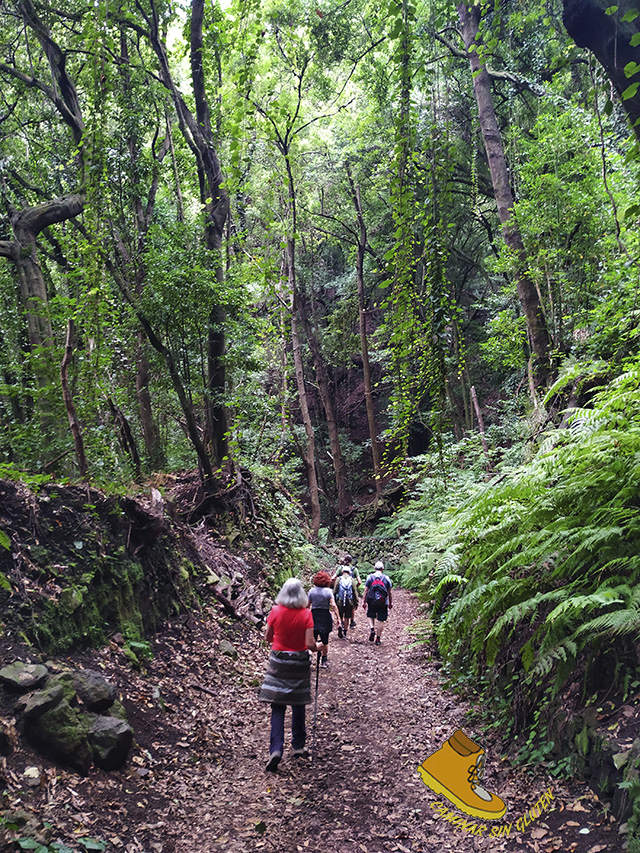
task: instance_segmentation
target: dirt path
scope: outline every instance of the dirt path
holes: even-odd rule
[[[36,791],[26,791],[21,775],[25,767],[43,761],[21,748],[8,758],[3,772],[8,785],[3,806],[34,812],[33,828],[21,827],[21,836],[34,837],[39,821],[51,824],[47,840],[86,837],[102,840],[113,853],[206,853],[274,850],[280,853],[363,853],[497,850],[596,853],[623,849],[617,827],[585,785],[564,786],[540,773],[532,776],[500,759],[496,744],[481,739],[466,715],[469,707],[442,689],[438,671],[421,648],[413,648],[405,628],[419,614],[416,598],[400,590],[395,593],[393,614],[379,647],[369,642],[363,611],[347,641],[332,633],[329,669],[320,671],[315,761],[292,760],[287,748],[277,774],[267,774],[269,708],[256,699],[269,651],[257,632],[235,622],[196,618],[159,636],[147,672],[131,673],[116,646],[88,656],[80,663],[100,668],[118,684],[138,740],[129,766],[118,774],[93,771],[86,780],[44,764],[46,782]],[[507,802],[508,812],[498,823],[468,821],[425,786],[415,768],[460,727],[483,744],[487,754],[484,785]],[[220,653],[222,637],[232,640],[239,652],[237,660]],[[309,746],[313,724],[313,704],[308,710]],[[551,787],[553,799],[539,799]],[[503,837],[490,837],[492,829]]]
[[[210,767],[206,779],[185,793],[180,808],[186,819],[175,845],[175,853],[190,853],[196,849],[246,851],[256,850],[381,853],[385,851],[412,851],[508,849],[590,851],[619,850],[617,828],[605,821],[586,787],[574,786],[572,792],[541,774],[533,779],[503,763],[489,745],[485,786],[502,796],[510,809],[499,825],[504,838],[486,837],[493,828],[484,821],[469,821],[465,829],[446,820],[459,812],[434,808],[443,801],[425,786],[415,768],[458,728],[465,728],[466,707],[441,690],[438,671],[426,663],[424,650],[411,648],[411,638],[404,628],[417,616],[418,606],[413,596],[398,590],[393,613],[380,647],[368,642],[368,631],[362,610],[347,641],[332,633],[328,669],[320,669],[315,758],[313,763],[292,759],[286,748],[277,775],[263,772],[267,754],[269,710],[256,700],[256,689],[233,692],[224,713],[231,724],[225,728],[226,752],[220,763]],[[550,814],[529,813],[549,787],[553,787],[554,811]],[[527,827],[520,833],[515,822],[529,811]],[[312,740],[313,704],[308,710],[309,745]],[[203,813],[203,793],[208,807]]]

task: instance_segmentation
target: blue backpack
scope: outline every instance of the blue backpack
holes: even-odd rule
[[[352,603],[353,599],[353,588],[351,574],[346,577],[341,577],[338,592],[338,601],[343,605]]]

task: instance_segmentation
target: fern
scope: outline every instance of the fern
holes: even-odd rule
[[[548,675],[560,661],[566,663],[573,663],[578,653],[578,646],[576,642],[569,638],[565,638],[546,653],[538,657],[535,667],[528,673],[534,680],[541,676]]]
[[[562,618],[569,616],[574,617],[577,615],[582,616],[585,611],[590,611],[603,606],[614,604],[623,603],[623,599],[617,597],[615,592],[613,591],[600,588],[597,592],[590,595],[583,595],[573,596],[567,599],[557,606],[547,617],[547,622],[552,623]]]
[[[614,653],[620,647],[619,665],[611,668],[611,679],[624,680],[627,666],[620,644],[640,637],[640,512],[640,358],[609,383],[592,392],[592,407],[569,410],[564,429],[549,429],[529,463],[505,472],[490,483],[478,482],[454,488],[436,513],[433,501],[420,521],[420,496],[411,510],[415,522],[408,548],[416,554],[413,582],[423,587],[439,609],[434,627],[442,655],[461,670],[480,672],[485,665],[494,669],[492,686],[511,696],[508,682],[519,660],[525,672],[524,683],[533,686],[552,677],[556,688],[601,648]],[[605,375],[602,362],[585,366],[574,362],[551,390],[549,398],[580,376]],[[419,555],[432,554],[427,562]]]

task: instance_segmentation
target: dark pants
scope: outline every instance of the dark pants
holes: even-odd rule
[[[282,704],[272,704],[271,728],[270,743],[270,754],[277,753],[282,755],[284,747],[285,727],[285,719],[286,705]],[[305,716],[306,705],[292,705],[292,745],[293,749],[303,749],[306,739]]]

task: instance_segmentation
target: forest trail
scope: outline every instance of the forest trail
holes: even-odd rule
[[[267,774],[269,707],[258,701],[258,690],[267,664],[268,648],[256,629],[206,612],[174,623],[155,638],[152,659],[143,673],[130,670],[116,644],[69,662],[100,669],[118,685],[137,739],[127,769],[112,774],[93,769],[87,778],[44,764],[44,784],[29,793],[20,782],[25,766],[43,762],[22,746],[6,761],[10,806],[35,814],[33,825],[47,821],[52,838],[90,837],[105,842],[108,853],[201,853],[271,851],[282,853],[433,853],[446,850],[598,853],[623,849],[618,827],[585,784],[565,785],[539,771],[533,775],[499,757],[497,745],[481,739],[467,715],[468,705],[443,688],[437,666],[405,629],[419,616],[419,604],[411,593],[396,590],[393,611],[380,647],[368,642],[368,630],[362,609],[347,641],[331,634],[329,669],[320,669],[315,760],[292,759],[287,746],[277,774]],[[464,819],[454,808],[445,813],[443,801],[424,785],[416,768],[460,727],[486,749],[485,787],[507,802],[507,814],[498,822],[469,821],[466,828],[448,821]],[[550,787],[554,796],[549,809],[536,812],[535,805]],[[223,641],[231,639],[238,653],[237,659],[222,653]],[[308,746],[312,746],[313,704],[307,709]],[[491,829],[505,836],[490,837]]]
[[[395,593],[393,615],[386,626],[381,647],[368,642],[368,629],[362,609],[347,641],[331,633],[329,669],[320,669],[315,758],[313,762],[292,758],[287,747],[276,775],[264,772],[268,751],[269,707],[257,702],[257,690],[233,692],[223,713],[231,723],[225,730],[226,750],[220,763],[209,767],[206,779],[185,791],[179,807],[184,819],[174,853],[191,853],[195,850],[231,850],[237,853],[259,850],[361,853],[392,851],[423,853],[439,850],[563,850],[582,853],[621,849],[616,827],[606,821],[586,785],[568,788],[541,774],[534,778],[502,761],[487,745],[485,786],[506,800],[509,812],[497,823],[508,836],[490,838],[491,822],[468,821],[484,834],[479,837],[449,823],[434,805],[443,801],[424,786],[416,767],[459,727],[474,735],[464,723],[468,706],[442,690],[437,668],[427,662],[424,647],[414,647],[406,629],[419,614],[415,597],[400,589]],[[521,833],[515,824],[551,786],[556,810],[533,819]],[[313,704],[307,715],[308,745],[312,746]],[[267,651],[264,646],[261,672],[266,667]],[[286,719],[288,741],[290,716]]]

